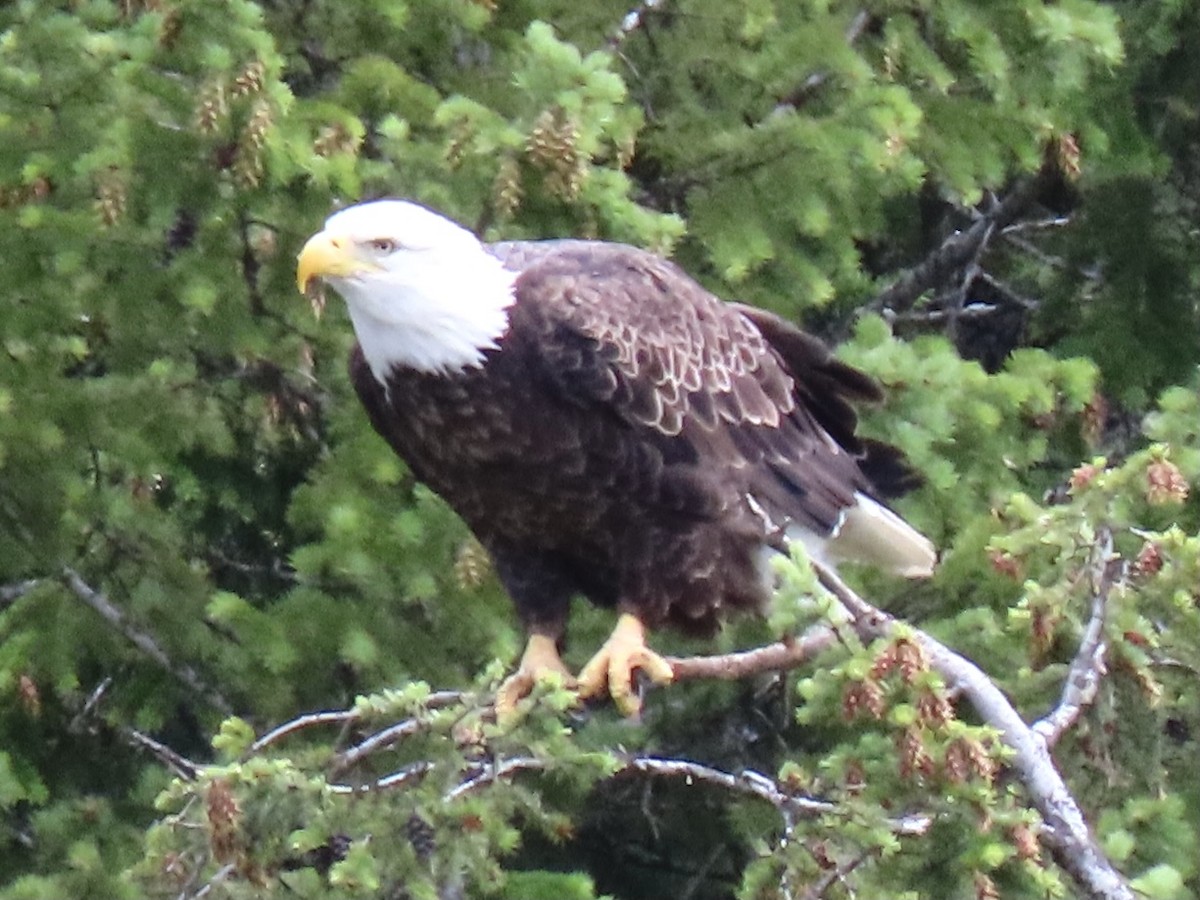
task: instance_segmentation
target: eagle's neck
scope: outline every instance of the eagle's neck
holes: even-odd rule
[[[451,255],[434,252],[415,253],[400,270],[374,274],[363,279],[348,279],[336,286],[344,296],[362,352],[376,379],[383,383],[395,367],[436,374],[450,374],[483,365],[486,351],[498,348],[509,327],[509,309],[514,302],[514,274],[480,245],[477,252]]]

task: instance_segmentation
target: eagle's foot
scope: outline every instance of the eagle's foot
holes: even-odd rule
[[[536,685],[554,678],[560,679],[563,685],[569,687],[574,686],[575,680],[559,656],[555,640],[551,637],[536,632],[531,634],[516,672],[503,681],[497,691],[495,702],[495,710],[497,721],[502,723],[511,720],[515,713],[518,702],[532,693]]]
[[[623,612],[607,641],[581,671],[578,680],[580,697],[588,699],[608,694],[624,716],[636,716],[641,710],[641,700],[634,681],[634,671],[641,670],[653,683],[664,684],[673,681],[673,669],[665,659],[647,647],[645,643],[645,630],[641,621],[632,614]]]

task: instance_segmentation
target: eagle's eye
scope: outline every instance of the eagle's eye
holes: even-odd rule
[[[390,254],[396,249],[397,245],[396,241],[388,238],[376,238],[368,241],[367,243],[370,248],[375,251],[382,254]]]

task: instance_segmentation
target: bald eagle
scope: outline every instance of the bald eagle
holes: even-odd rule
[[[879,401],[882,394],[873,379],[835,359],[823,343],[769,312],[719,300],[667,260],[628,245],[576,240],[482,244],[470,231],[411,201],[381,200],[347,208],[331,216],[298,256],[297,281],[302,292],[320,277],[345,299],[357,339],[349,361],[351,378],[372,425],[411,469],[461,516],[490,554],[529,638],[517,671],[500,688],[496,708],[505,713],[549,671],[571,678],[559,655],[574,594],[619,612],[616,628],[576,681],[582,697],[609,695],[627,715],[639,710],[635,670],[661,683],[671,680],[671,665],[645,645],[645,629],[670,625],[690,634],[711,635],[729,610],[763,610],[773,588],[765,558],[796,540],[824,561],[859,560],[908,577],[930,575],[936,558],[932,544],[884,504],[915,480],[896,448],[858,437],[852,401]]]

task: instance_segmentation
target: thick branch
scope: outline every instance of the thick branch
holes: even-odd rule
[[[68,567],[63,570],[64,581],[74,595],[96,612],[135,646],[139,650],[194,692],[208,700],[218,711],[227,715],[232,712],[232,706],[222,695],[207,685],[189,665],[175,663],[152,636],[135,628],[128,623],[123,612],[102,593],[89,586],[75,570]]]
[[[1063,692],[1057,707],[1032,726],[1032,730],[1045,741],[1047,747],[1052,747],[1094,701],[1106,669],[1107,644],[1103,638],[1109,595],[1112,588],[1124,575],[1125,565],[1113,557],[1113,541],[1110,529],[1102,528],[1093,549],[1089,569],[1092,585],[1091,615],[1064,684]]]
[[[1027,725],[997,685],[973,663],[921,631],[913,631],[929,658],[931,667],[945,679],[950,687],[968,698],[985,722],[999,730],[1003,742],[1012,752],[1012,765],[1047,827],[1042,833],[1042,839],[1058,863],[1088,896],[1097,900],[1135,900],[1132,890],[1095,844],[1079,807],[1056,768],[1044,740]],[[851,615],[853,625],[864,642],[891,635],[896,626],[895,620],[857,595],[829,568],[813,563],[822,584],[835,595]]]
[[[907,271],[869,304],[869,308],[878,311],[902,312],[908,309],[927,291],[943,283],[957,271],[978,257],[991,234],[1010,225],[1029,208],[1040,190],[1041,177],[1029,177],[1017,183],[1005,199],[978,218],[967,230],[955,232],[920,263]]]

